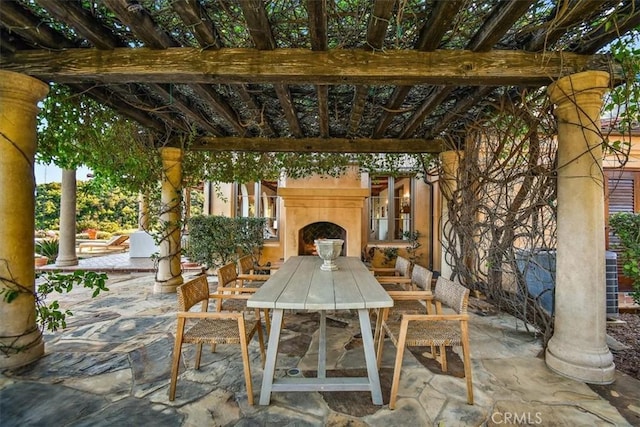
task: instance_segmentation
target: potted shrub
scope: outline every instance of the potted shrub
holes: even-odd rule
[[[35,267],[41,267],[48,264],[49,260],[49,258],[45,256],[43,256],[39,254],[35,254],[34,260],[35,264]]]
[[[36,250],[35,265],[37,267],[45,265],[51,260],[51,261],[55,260],[58,254],[59,248],[59,240],[56,238],[46,238],[36,242],[35,245]]]
[[[398,255],[398,247],[376,247],[378,246],[370,248],[369,252],[371,260],[371,266],[374,268],[392,268],[395,266],[395,262]]]
[[[609,218],[609,224],[612,231],[620,240],[619,247],[623,265],[622,269],[625,276],[629,277],[632,281],[633,290],[631,296],[636,304],[640,304],[640,214],[622,212],[614,214]]]

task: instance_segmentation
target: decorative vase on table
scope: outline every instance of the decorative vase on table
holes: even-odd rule
[[[317,239],[315,242],[317,253],[324,261],[320,268],[324,271],[333,271],[339,269],[334,260],[341,254],[344,240],[340,239]]]

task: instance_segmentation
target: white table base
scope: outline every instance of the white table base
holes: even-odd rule
[[[260,398],[259,405],[269,405],[272,392],[287,391],[371,391],[373,405],[383,405],[381,389],[377,367],[369,313],[367,309],[358,309],[360,327],[368,375],[367,377],[326,377],[326,310],[320,310],[320,328],[317,378],[274,378],[277,356],[278,345],[282,326],[283,314],[284,309],[274,309],[272,319]]]

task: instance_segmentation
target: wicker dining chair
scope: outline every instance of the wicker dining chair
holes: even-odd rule
[[[470,289],[439,276],[433,296],[421,296],[427,304],[431,302],[435,303],[436,314],[404,314],[400,317],[389,316],[389,308],[384,309],[379,319],[381,331],[378,338],[377,359],[378,366],[380,366],[385,335],[389,337],[397,349],[389,404],[390,410],[395,408],[405,346],[409,347],[418,346],[431,346],[431,356],[439,362],[443,372],[447,372],[446,347],[461,346],[463,354],[464,372],[467,388],[467,402],[473,405],[472,376],[469,349],[468,319],[467,308]],[[443,314],[442,305],[452,308],[455,314]],[[405,295],[393,296],[394,300],[404,298],[410,298],[408,291]]]
[[[248,284],[252,287],[257,288],[270,278],[270,275],[266,274],[256,274],[255,269],[254,260],[252,255],[246,255],[238,258],[238,271],[237,278],[240,282],[241,287],[246,285],[244,284]]]
[[[399,317],[403,314],[431,314],[431,305],[427,300],[432,296],[431,289],[431,281],[433,273],[425,267],[415,264],[411,273],[411,290],[391,290],[387,289],[388,294],[394,299],[394,306],[388,311],[388,316],[395,317]],[[374,336],[374,343],[379,337],[381,324],[377,321]],[[374,312],[378,313],[379,309]]]
[[[387,290],[405,290],[408,288],[413,290],[412,280],[411,276],[412,272],[412,264],[408,259],[401,256],[396,257],[394,268],[387,268],[373,267],[371,270],[380,284]]]
[[[197,348],[194,368],[199,370],[203,344],[210,344],[213,352],[218,344],[240,344],[247,392],[248,403],[253,406],[253,389],[251,379],[251,373],[248,349],[248,344],[257,331],[263,366],[265,359],[265,346],[259,312],[256,308],[254,318],[248,319],[243,312],[208,312],[208,303],[210,298],[223,299],[230,299],[235,298],[244,299],[248,298],[249,294],[210,295],[206,276],[200,276],[185,283],[177,288],[178,311],[177,316],[177,327],[173,352],[169,398],[172,402],[175,398],[177,378],[183,343],[189,343],[196,344]],[[201,303],[200,312],[190,311],[197,303]]]
[[[228,263],[218,269],[217,273],[218,281],[218,285],[216,290],[216,294],[230,294],[234,295],[247,294],[254,294],[260,287],[251,287],[243,286],[243,281],[239,279],[235,263]],[[247,310],[246,303],[246,298],[237,298],[225,299],[221,298],[216,301],[216,311],[233,311],[238,312]],[[270,322],[269,309],[263,309],[265,325],[267,332],[270,332]]]

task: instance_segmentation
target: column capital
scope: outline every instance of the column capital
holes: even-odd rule
[[[448,150],[439,153],[439,158],[444,170],[448,173],[456,171],[459,165],[460,161],[464,157],[464,152],[460,150]]]
[[[442,172],[440,178],[440,189],[443,196],[449,201],[457,187],[457,179],[459,166],[465,152],[458,150],[448,150],[440,153],[439,156],[442,167]]]
[[[602,71],[585,71],[560,78],[555,82],[548,86],[547,91],[551,101],[557,105],[555,112],[556,116],[565,120],[573,117],[577,117],[581,109],[591,117],[595,114],[595,119],[599,113],[602,103],[602,97],[605,92],[610,89],[610,77],[609,73]]]
[[[27,75],[9,71],[0,70],[0,98],[10,102],[17,103],[30,108],[38,108],[34,105],[49,93],[49,87],[46,83]]]
[[[173,147],[161,147],[159,150],[163,161],[173,161],[177,162],[182,161],[183,157],[183,151],[181,148]]]

